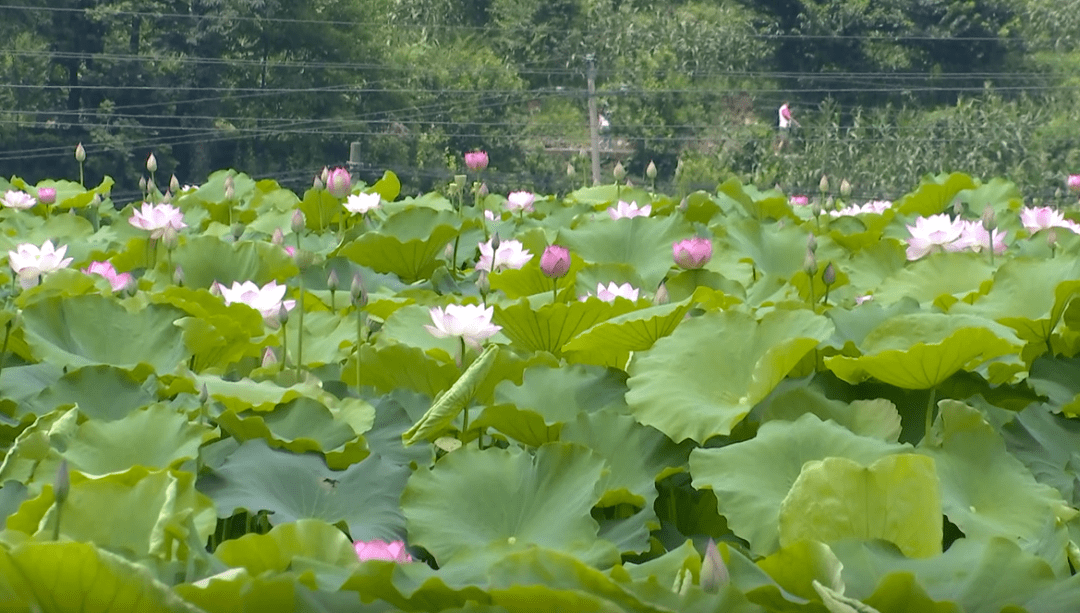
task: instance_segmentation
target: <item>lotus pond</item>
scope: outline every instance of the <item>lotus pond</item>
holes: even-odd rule
[[[303,195],[231,170],[130,203],[113,201],[110,183],[0,181],[0,245],[9,262],[0,274],[0,440],[5,451],[0,470],[0,601],[11,611],[200,611],[743,612],[1076,611],[1080,605],[1080,398],[1080,228],[1074,200],[1050,208],[1026,208],[1019,188],[1005,179],[978,180],[960,173],[929,177],[895,202],[852,202],[823,182],[820,193],[802,196],[727,181],[714,192],[670,196],[627,185],[591,186],[566,195],[485,194],[479,166],[440,192],[404,198],[392,172],[368,186],[335,169]]]

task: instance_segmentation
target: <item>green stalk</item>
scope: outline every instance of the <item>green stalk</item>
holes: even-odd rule
[[[558,278],[553,278],[553,303],[557,302],[557,290]]]
[[[305,311],[303,302],[304,300],[304,295],[303,274],[299,275],[299,298],[298,302],[299,312],[299,318],[298,337],[297,350],[296,371],[297,381],[300,381],[300,370],[303,362],[302,357],[304,326],[304,317]]]
[[[281,369],[284,370],[287,366],[287,324],[286,320],[281,322],[282,338],[282,350]]]
[[[2,374],[4,363],[6,360],[6,355],[10,334],[13,324],[13,320],[9,320],[5,326],[5,333],[2,347],[0,347],[0,374]]]
[[[926,412],[926,419],[924,437],[924,442],[931,434],[934,415],[936,388],[930,388],[929,397]]]
[[[360,361],[361,345],[363,341],[363,314],[359,306],[356,307],[357,335],[356,371],[357,379],[357,388],[359,391],[360,385]]]

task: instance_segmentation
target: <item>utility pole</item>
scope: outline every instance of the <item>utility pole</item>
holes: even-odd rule
[[[599,185],[600,181],[599,136],[598,115],[595,90],[596,67],[594,54],[588,54],[585,58],[587,62],[588,102],[590,129],[591,155],[591,165],[593,185]]]
[[[355,141],[350,143],[350,157],[348,163],[349,171],[354,174],[359,170],[361,154],[361,143]]]

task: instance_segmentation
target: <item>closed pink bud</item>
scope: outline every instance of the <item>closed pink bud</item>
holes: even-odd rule
[[[55,188],[49,187],[43,187],[38,189],[38,200],[41,204],[48,205],[55,203],[56,199],[56,192]]]
[[[468,168],[473,171],[476,172],[486,169],[489,162],[488,154],[484,151],[478,151],[476,152],[468,152],[464,154],[465,163]]]
[[[557,245],[551,245],[546,248],[541,257],[540,264],[541,270],[545,276],[553,279],[563,277],[568,273],[571,262],[570,254],[567,248]]]
[[[676,264],[684,269],[699,269],[709,262],[712,256],[713,250],[712,244],[710,239],[702,237],[696,237],[676,242],[673,245],[673,257]]]
[[[351,188],[351,177],[347,170],[339,167],[329,172],[328,178],[326,184],[327,191],[336,198],[344,198],[349,195]]]

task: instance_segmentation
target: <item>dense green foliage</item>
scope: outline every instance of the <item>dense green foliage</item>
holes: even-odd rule
[[[598,104],[612,126],[604,138],[605,170],[619,160],[641,181],[648,162],[656,161],[660,184],[709,187],[730,177],[807,192],[825,175],[843,172],[863,197],[895,197],[924,174],[959,169],[981,176],[1007,174],[1038,200],[1051,200],[1064,174],[1080,166],[1076,120],[1079,17],[1060,3],[1047,0],[841,0],[681,0],[674,2],[603,0],[73,0],[17,1],[0,7],[0,165],[30,180],[79,172],[71,153],[75,143],[86,144],[88,180],[110,175],[133,200],[147,154],[154,151],[164,177],[175,173],[183,184],[204,181],[210,168],[233,167],[302,188],[322,166],[346,163],[352,142],[359,143],[361,176],[393,168],[411,192],[443,184],[460,166],[461,151],[484,148],[492,155],[491,188],[564,191],[589,181],[586,55],[596,56]],[[776,107],[790,100],[802,126],[780,156],[776,154]]]

